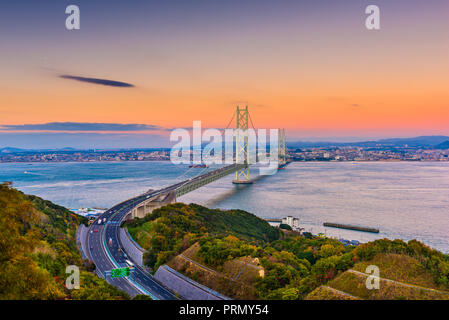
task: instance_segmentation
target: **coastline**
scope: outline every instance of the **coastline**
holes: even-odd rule
[[[346,163],[369,162],[373,163],[376,162],[384,162],[388,163],[395,162],[403,162],[407,163],[414,162],[434,162],[449,163],[449,159],[441,160],[431,160],[425,159],[421,160],[391,159],[375,160],[363,159],[358,160],[292,160],[291,163],[302,163],[306,162],[321,163]],[[168,159],[154,159],[150,160],[105,160],[83,161],[1,161],[0,159],[0,164],[29,164],[58,163],[112,163],[135,162],[172,162]]]

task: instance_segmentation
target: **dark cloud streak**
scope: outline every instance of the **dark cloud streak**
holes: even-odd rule
[[[167,130],[167,128],[161,127],[156,125],[142,124],[131,124],[109,123],[94,123],[72,122],[49,122],[51,123],[35,124],[11,125],[0,125],[0,130],[11,131],[83,131],[116,131],[120,132],[139,131],[156,131]]]
[[[75,80],[77,81],[95,84],[108,86],[117,87],[134,87],[134,85],[129,83],[117,81],[112,80],[95,78],[85,77],[70,75],[61,75],[58,77],[65,79]]]

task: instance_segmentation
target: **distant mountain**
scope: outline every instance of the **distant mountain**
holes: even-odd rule
[[[59,151],[76,151],[77,149],[69,147],[63,147],[65,148],[56,149]]]
[[[306,141],[301,141],[287,142],[287,147],[291,148],[336,147],[350,146],[370,148],[371,147],[399,147],[426,148],[447,149],[449,142],[449,136],[418,136],[420,137],[404,138],[393,138],[368,141],[348,142],[316,141],[318,142]],[[170,148],[109,148],[83,149],[67,147],[51,149],[25,149],[10,147],[0,148],[0,154],[15,153],[50,152],[69,152],[86,151],[90,152],[94,151],[98,152],[121,151],[145,151],[166,150],[170,150]],[[209,143],[203,143],[202,145],[203,149]],[[224,148],[224,143],[222,147]]]
[[[153,151],[166,150],[170,150],[170,148],[95,148],[85,149],[66,147],[62,148],[58,148],[50,149],[52,148],[38,149],[25,149],[9,147],[0,148],[0,153],[23,153],[46,152],[77,152],[81,151],[86,152],[106,152],[129,151]]]
[[[434,147],[436,149],[449,149],[449,140],[446,141],[439,144]]]
[[[411,147],[432,148],[449,141],[449,136],[418,136],[420,137],[406,138],[397,138],[383,139],[371,141],[347,142],[306,142],[302,141],[292,142],[287,143],[287,146],[291,148],[299,148],[322,147],[331,147],[333,146],[338,147],[347,146],[370,147]]]
[[[390,144],[394,146],[402,146],[407,145],[413,147],[433,147],[444,142],[449,140],[449,136],[418,136],[420,137],[408,138],[401,138],[383,139],[378,141],[379,143],[384,144]]]
[[[27,150],[23,149],[10,147],[6,147],[4,148],[0,148],[0,153],[8,153],[23,152]]]

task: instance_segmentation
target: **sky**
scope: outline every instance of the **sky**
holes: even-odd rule
[[[201,120],[203,127],[221,128],[227,125],[237,105],[248,105],[255,126],[259,128],[286,128],[287,140],[342,141],[426,135],[449,135],[449,2],[445,0],[355,0],[345,1],[323,0],[226,0],[175,0],[171,1],[131,0],[66,1],[62,0],[3,0],[0,7],[0,147],[42,148],[57,147],[155,147],[168,145],[168,135],[173,128],[192,126],[194,120]],[[65,8],[72,3],[80,7],[80,30],[67,30]],[[380,7],[380,30],[367,30],[365,8],[372,3]]]

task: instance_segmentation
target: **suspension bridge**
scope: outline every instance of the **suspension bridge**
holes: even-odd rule
[[[252,130],[256,131],[247,106],[242,107],[237,106],[234,114],[226,129],[227,129],[235,118],[236,122],[235,130],[234,157],[234,163],[208,172],[203,173],[206,169],[197,174],[195,177],[187,179],[163,189],[156,191],[151,191],[143,195],[143,200],[136,204],[127,217],[127,219],[132,219],[137,217],[141,218],[155,209],[170,203],[176,202],[177,198],[228,175],[235,174],[234,184],[249,184],[253,183],[250,177],[250,167],[251,163],[250,158],[250,147],[257,148],[257,145],[252,146],[249,141],[249,122]],[[274,152],[278,152],[276,169],[283,169],[287,163],[285,129],[278,129],[278,135],[277,148],[273,148]],[[191,166],[190,170],[196,166]],[[270,145],[270,153],[272,148]]]
[[[234,117],[236,118],[236,129],[235,142],[235,163],[205,173],[201,172],[195,176],[159,190],[152,190],[140,195],[122,202],[104,212],[90,227],[85,236],[79,240],[85,244],[87,258],[95,263],[97,275],[104,278],[113,285],[125,291],[132,296],[139,294],[146,294],[156,300],[163,299],[177,299],[176,295],[161,284],[150,274],[139,265],[139,261],[133,260],[129,252],[127,253],[120,234],[120,225],[125,220],[144,216],[157,208],[170,203],[176,202],[176,198],[228,175],[235,173],[234,183],[251,183],[249,172],[250,161],[249,154],[251,145],[248,139],[248,119],[252,123],[247,106],[243,107],[237,107]],[[278,129],[278,165],[281,167],[286,165],[285,146],[285,133],[284,129]],[[118,278],[112,278],[110,270],[130,266],[130,259],[137,265],[131,263],[133,272],[129,276]]]

